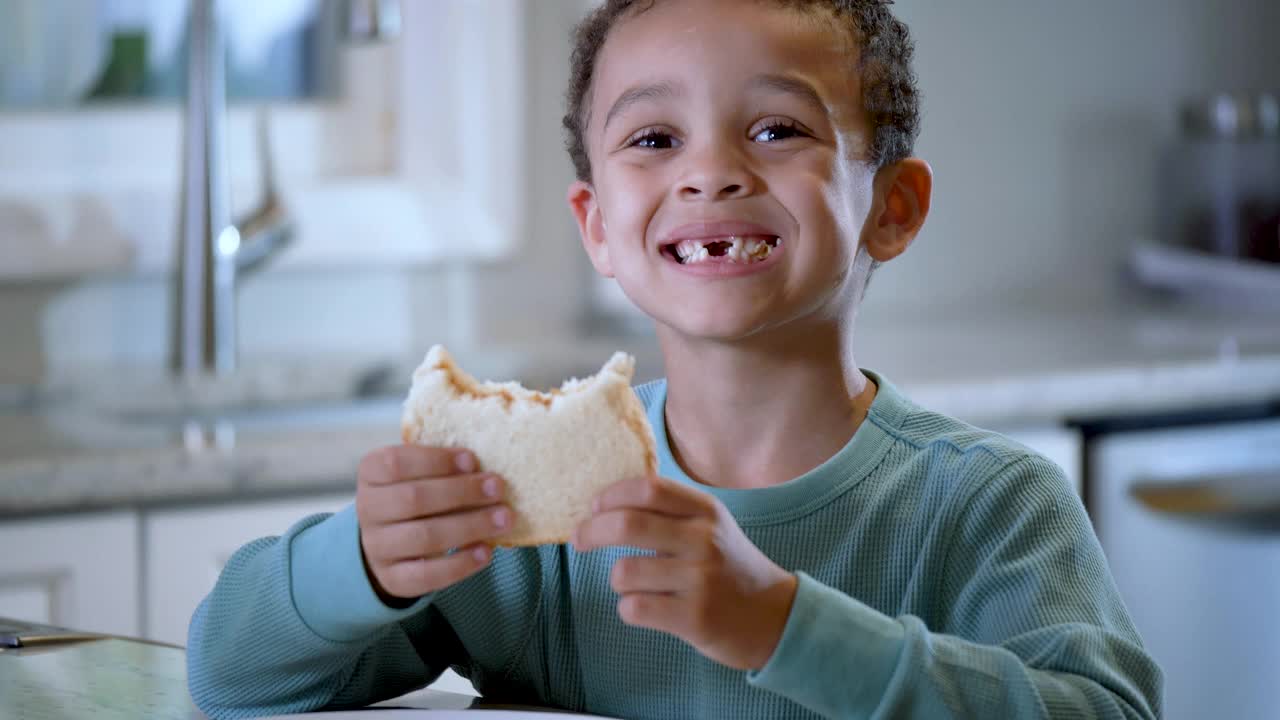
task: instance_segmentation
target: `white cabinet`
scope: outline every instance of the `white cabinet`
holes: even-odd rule
[[[1089,458],[1091,512],[1114,579],[1146,649],[1164,671],[1164,716],[1170,720],[1277,717],[1280,698],[1280,532],[1275,531],[1275,488],[1280,488],[1280,418],[1101,434],[1092,438]]]
[[[1069,482],[1079,495],[1082,491],[1082,443],[1079,433],[1073,430],[1058,426],[1046,425],[1044,426],[1021,426],[999,429],[1003,434],[1045,456],[1063,469]]]
[[[140,570],[137,517],[131,512],[92,514],[0,524],[0,616],[63,626],[81,630],[133,636],[139,635],[139,600]]]
[[[145,587],[144,634],[147,638],[185,646],[188,623],[197,605],[212,588],[226,562],[242,545],[258,538],[280,535],[305,516],[322,512],[335,512],[352,501],[352,496],[344,494],[315,497],[145,513],[142,519]]]

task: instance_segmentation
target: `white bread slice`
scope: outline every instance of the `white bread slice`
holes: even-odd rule
[[[412,387],[403,407],[402,432],[403,442],[438,447],[462,447],[474,451],[482,470],[498,473],[506,482],[505,499],[516,513],[513,530],[494,543],[506,547],[568,542],[574,528],[589,516],[591,499],[614,482],[657,472],[655,440],[643,406],[631,387],[635,359],[621,352],[615,353],[598,374],[583,380],[572,379],[548,393],[531,391],[515,383],[479,382],[456,366],[445,348],[433,346],[414,374]]]

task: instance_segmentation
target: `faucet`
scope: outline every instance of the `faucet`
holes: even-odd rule
[[[238,277],[260,267],[293,239],[293,226],[283,206],[276,187],[266,112],[257,112],[257,142],[264,191],[260,204],[237,223],[230,220],[229,183],[225,153],[225,46],[216,0],[190,0],[187,33],[188,40],[187,81],[184,108],[184,131],[181,226],[175,288],[173,364],[175,372],[186,379],[211,374],[223,377],[234,372],[237,364],[237,325],[236,292]]]

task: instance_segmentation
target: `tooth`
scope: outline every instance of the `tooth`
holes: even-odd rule
[[[706,247],[699,247],[692,255],[687,262],[690,263],[697,263],[705,261],[710,258],[710,254]]]

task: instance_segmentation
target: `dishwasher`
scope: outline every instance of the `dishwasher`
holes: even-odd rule
[[[1085,500],[1115,580],[1145,645],[1164,671],[1164,717],[1173,720],[1280,718],[1280,402],[1256,406],[1171,415],[1076,423],[1082,432],[1085,474]]]

